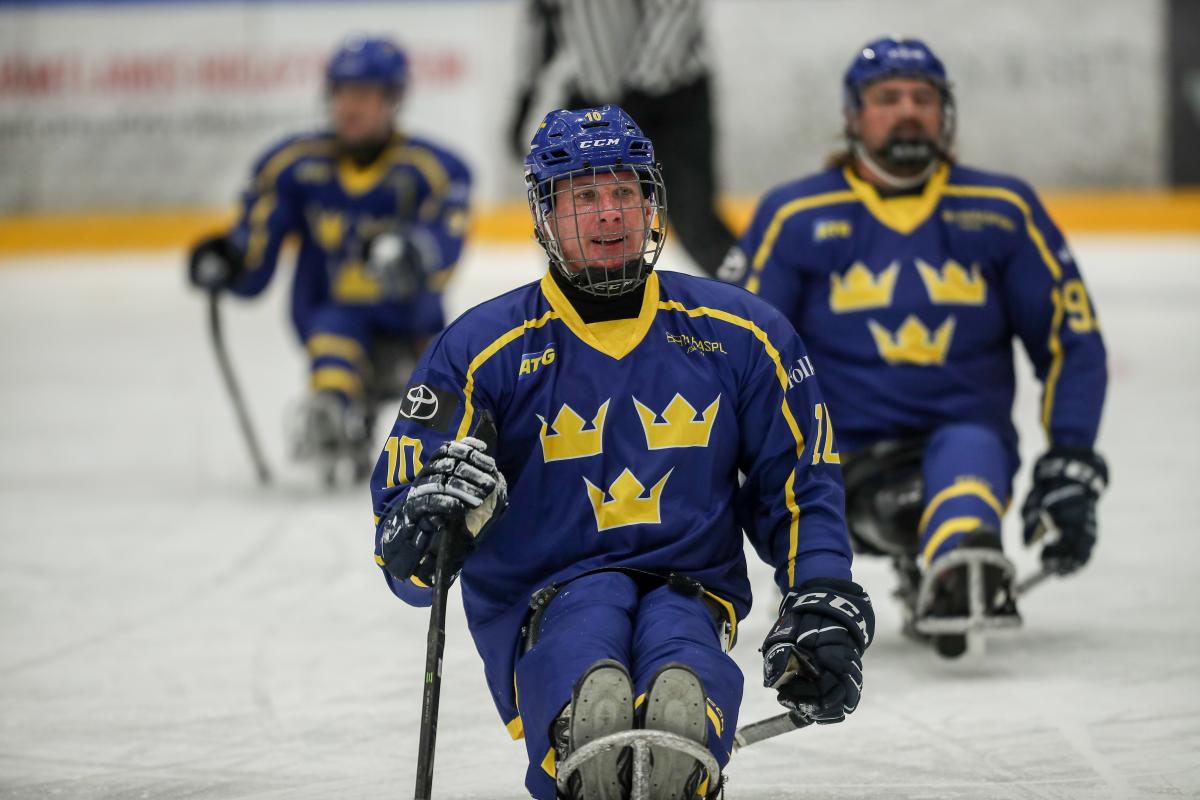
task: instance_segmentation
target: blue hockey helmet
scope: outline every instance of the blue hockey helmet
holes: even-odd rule
[[[408,59],[403,50],[392,41],[384,37],[355,34],[345,39],[331,57],[326,68],[326,83],[331,88],[340,83],[350,82],[378,84],[393,92],[398,92],[405,87],[408,77]]]
[[[871,84],[888,78],[907,77],[927,81],[941,92],[944,103],[949,104],[952,98],[949,80],[943,63],[923,41],[914,38],[884,37],[868,43],[862,47],[846,71],[843,80],[843,102],[845,110],[856,111],[861,106],[862,91]]]
[[[549,256],[552,263],[567,280],[584,291],[601,296],[614,296],[630,290],[643,283],[659,257],[665,237],[666,191],[652,143],[630,116],[618,106],[608,105],[602,107],[551,111],[538,126],[524,163],[527,196],[538,240]],[[581,181],[596,182],[598,175],[608,173],[616,179],[631,172],[635,175],[646,203],[647,226],[637,232],[623,256],[621,268],[592,266],[581,260],[572,261],[564,251],[557,221],[568,215],[555,212],[558,202],[573,202],[570,191]],[[572,206],[572,213],[581,214]]]
[[[950,82],[944,64],[923,41],[914,38],[884,37],[870,42],[862,47],[846,71],[843,80],[843,107],[846,118],[846,135],[852,151],[860,158],[872,163],[876,174],[894,187],[903,188],[917,185],[928,178],[940,158],[949,157],[956,126],[956,111]],[[859,138],[853,118],[862,108],[864,90],[872,84],[891,78],[909,78],[924,81],[936,88],[941,99],[940,132],[936,142],[913,141],[891,136],[879,153],[870,153]],[[901,166],[913,172],[905,175],[895,171]]]

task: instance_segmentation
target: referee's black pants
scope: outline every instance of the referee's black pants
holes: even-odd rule
[[[707,75],[691,83],[662,95],[652,96],[638,92],[629,92],[618,103],[635,121],[652,141],[661,164],[666,187],[670,222],[683,247],[702,270],[714,276],[736,238],[719,216],[715,207],[716,183],[714,168],[714,130],[710,82]],[[568,108],[591,107],[599,104],[573,91],[568,100]]]

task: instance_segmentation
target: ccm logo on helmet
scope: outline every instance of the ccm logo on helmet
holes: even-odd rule
[[[579,149],[589,149],[595,147],[602,147],[616,145],[620,145],[620,139],[616,138],[609,138],[603,139],[590,140],[579,142]]]
[[[911,59],[920,61],[925,59],[925,54],[923,51],[902,46],[889,49],[887,54],[890,58],[905,59]]]

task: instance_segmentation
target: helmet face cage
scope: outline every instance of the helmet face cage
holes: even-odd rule
[[[537,180],[531,171],[527,171],[527,194],[538,240],[549,256],[552,266],[570,283],[581,290],[600,297],[612,297],[631,291],[646,280],[660,255],[666,235],[666,191],[658,165],[615,165],[589,167]]]

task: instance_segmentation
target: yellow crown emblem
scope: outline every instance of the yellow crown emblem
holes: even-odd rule
[[[880,355],[888,364],[912,364],[924,366],[944,364],[954,331],[955,320],[953,316],[948,317],[933,335],[915,315],[909,315],[894,336],[883,326],[873,320],[867,321]]]
[[[314,229],[315,237],[325,251],[329,253],[335,252],[341,245],[345,232],[345,219],[341,214],[330,212],[321,212],[317,217]]]
[[[382,288],[377,279],[368,273],[361,261],[351,261],[345,263],[339,270],[333,283],[332,292],[335,299],[340,302],[347,303],[369,303],[379,301],[382,296]]]
[[[718,412],[720,395],[706,408],[700,420],[695,419],[697,411],[677,392],[661,415],[663,422],[656,422],[656,413],[634,397],[633,401],[645,433],[648,449],[653,450],[682,447],[707,447],[712,427]]]
[[[605,500],[605,492],[584,478],[589,497],[595,516],[598,530],[601,531],[634,524],[657,524],[661,522],[660,511],[660,498],[666,483],[674,469],[669,470],[649,491],[649,497],[640,497],[647,490],[626,467],[608,489],[609,500]]]
[[[986,291],[987,285],[978,264],[972,264],[970,273],[954,260],[947,260],[941,272],[921,259],[917,259],[916,264],[931,301],[936,304],[983,305],[986,299]]]
[[[836,314],[845,312],[890,306],[900,267],[900,261],[894,261],[883,272],[876,276],[861,262],[857,262],[842,276],[835,274],[830,275],[831,284],[830,307]]]
[[[552,426],[548,426],[545,418],[538,415],[541,425],[540,436],[545,462],[587,457],[601,453],[603,429],[608,407],[610,401],[606,400],[599,408],[592,422],[592,429],[585,431],[583,418],[568,405],[564,404],[555,418]],[[553,427],[554,433],[548,433],[548,427]]]

